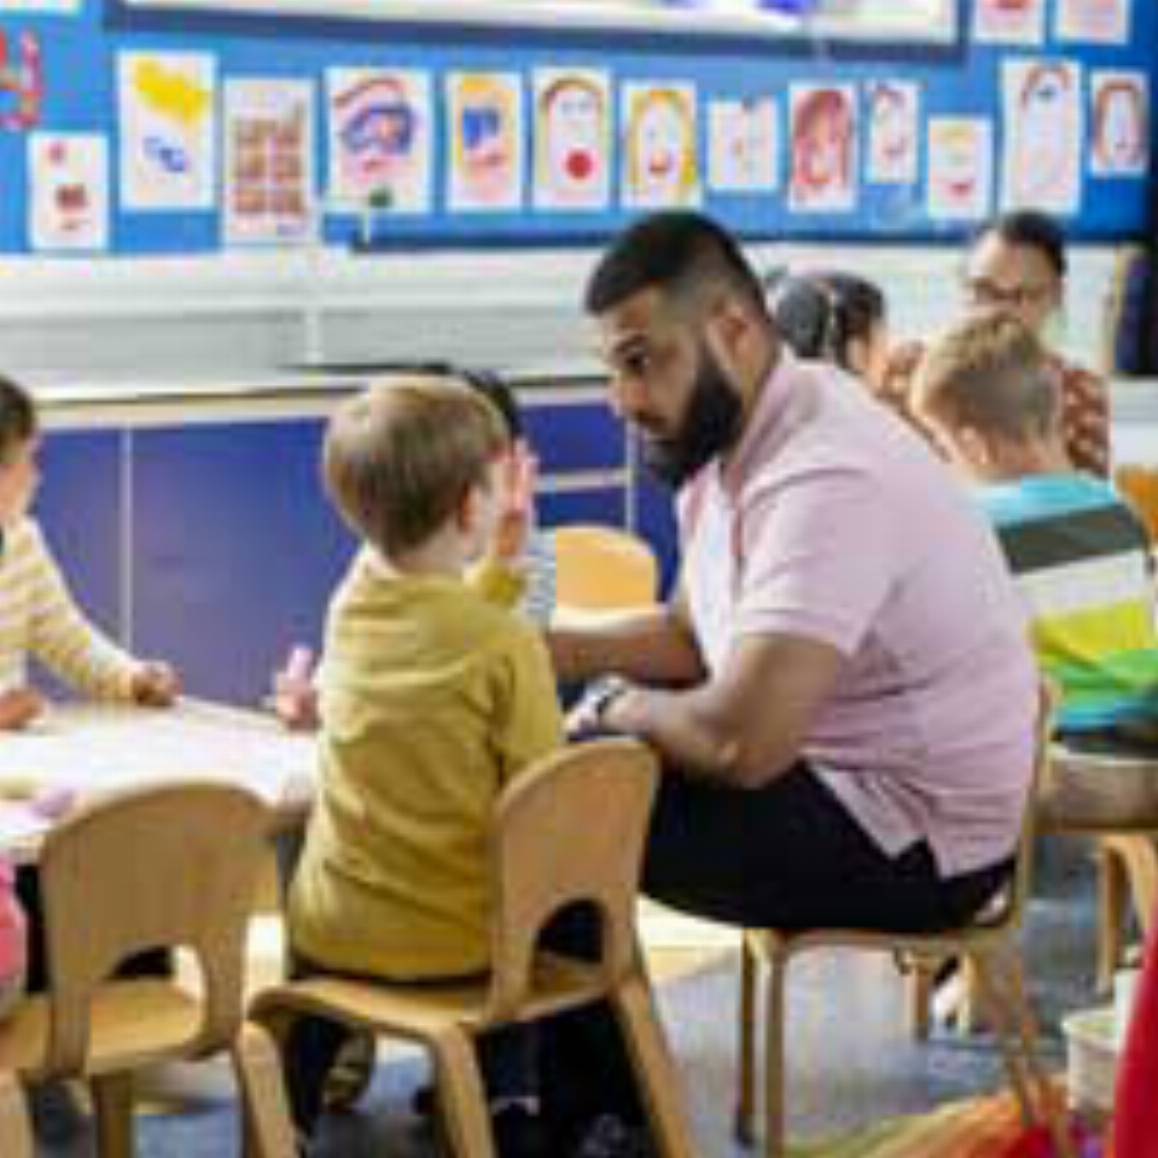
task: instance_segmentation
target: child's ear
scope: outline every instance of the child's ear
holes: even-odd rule
[[[478,517],[480,498],[478,487],[470,484],[466,489],[455,511],[455,524],[458,531],[465,534],[472,532],[478,522]]]
[[[954,437],[959,454],[972,467],[981,471],[986,471],[993,467],[996,457],[995,448],[991,440],[975,427],[970,425],[964,425],[959,427]]]

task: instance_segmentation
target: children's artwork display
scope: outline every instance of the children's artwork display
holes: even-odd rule
[[[1043,42],[1045,30],[1045,0],[974,0],[973,38],[978,43],[990,43],[1040,46]]]
[[[698,141],[697,94],[695,85],[679,82],[642,84],[629,82],[622,87],[623,167],[623,205],[628,208],[647,209],[695,206],[702,198]]]
[[[920,116],[920,89],[916,83],[895,80],[887,81],[872,81],[867,87],[865,96],[868,125],[868,141],[867,180],[879,184],[911,184],[917,182],[919,166]]]
[[[94,251],[107,249],[109,242],[109,163],[107,139],[103,135],[36,132],[28,137],[29,207],[29,241],[35,251]]]
[[[124,53],[118,60],[118,94],[120,201],[123,208],[137,210],[209,209],[214,205],[216,189],[215,141],[216,137],[215,60],[207,54],[177,53]]]
[[[40,125],[45,92],[45,75],[41,40],[37,34],[26,30],[12,35],[0,27],[0,132],[26,132]]]
[[[722,193],[770,193],[777,190],[780,144],[778,111],[776,101],[770,95],[732,100],[715,100],[708,103],[708,185],[714,191]]]
[[[611,193],[612,114],[612,90],[610,76],[605,70],[537,68],[533,76],[533,203],[538,210],[604,210],[609,206]]]
[[[524,125],[522,77],[514,72],[452,72],[446,78],[448,154],[447,168],[448,206],[452,211],[497,211],[518,209],[522,204],[524,164]]]
[[[1003,61],[1002,78],[1002,106],[1004,122],[1003,188],[1002,201],[1005,207],[1029,207],[1064,215],[1076,212],[1081,202],[1084,127],[1081,67],[1069,59],[1021,58]]]
[[[299,243],[309,240],[314,231],[313,114],[314,85],[308,81],[273,78],[228,79],[224,85],[225,167],[223,223],[227,243]]]
[[[8,12],[31,13],[77,13],[82,9],[83,0],[0,0],[0,14]]]
[[[1145,177],[1150,167],[1150,101],[1147,75],[1142,71],[1119,70],[1096,70],[1091,73],[1091,109],[1090,171],[1097,176],[1120,176]]]
[[[1108,44],[1125,44],[1130,38],[1132,0],[1057,0],[1056,39],[1064,40]]]
[[[327,189],[331,205],[362,209],[372,206],[397,213],[428,213],[431,199],[433,144],[430,76],[426,71],[393,69],[328,69],[326,79],[327,136],[329,165]]]
[[[991,211],[993,190],[993,125],[988,118],[952,117],[931,117],[928,123],[928,184],[927,211],[931,219],[941,221],[976,221],[987,217]]]
[[[857,199],[857,122],[855,88],[851,85],[835,85],[793,84],[790,89],[790,162],[789,207],[796,212],[853,211]]]

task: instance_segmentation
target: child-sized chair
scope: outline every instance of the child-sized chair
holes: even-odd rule
[[[556,600],[560,611],[604,611],[651,605],[658,596],[658,563],[649,545],[635,534],[617,527],[592,524],[575,524],[555,528],[552,532],[556,555],[557,575]]]
[[[26,1108],[20,1085],[14,1074],[0,1071],[0,1153],[6,1158],[34,1158],[33,1142]]]
[[[756,1030],[757,971],[761,963],[766,967],[765,1006],[765,1128],[764,1151],[768,1158],[781,1158],[786,1153],[785,1070],[785,993],[787,968],[792,958],[813,948],[847,947],[872,949],[919,958],[941,959],[956,956],[971,964],[993,1019],[1006,1068],[1026,1121],[1047,1123],[1058,1155],[1069,1156],[1073,1151],[1064,1133],[1062,1109],[1036,1058],[1034,1022],[1024,992],[1016,941],[1031,880],[1037,789],[1044,776],[1054,696],[1043,686],[1039,712],[1036,769],[1024,814],[1013,882],[996,909],[989,905],[963,928],[928,934],[906,934],[853,930],[817,930],[798,933],[767,929],[745,931],[741,973],[739,1090],[736,1120],[736,1137],[745,1144],[753,1143],[757,1049]]]
[[[611,1002],[627,1039],[662,1158],[690,1158],[694,1151],[678,1075],[668,1051],[634,933],[633,914],[644,840],[657,780],[656,758],[636,740],[607,739],[574,746],[548,757],[507,786],[497,804],[491,844],[491,974],[480,982],[412,985],[324,976],[279,987],[258,995],[250,1015],[283,1034],[295,1016],[309,1014],[423,1044],[433,1056],[443,1122],[457,1158],[494,1158],[490,1121],[472,1039],[495,1026],[531,1020],[604,999]],[[602,917],[602,955],[596,963],[549,955],[537,948],[538,935],[557,911],[580,900],[594,902]]]
[[[269,812],[253,794],[219,782],[152,785],[122,793],[79,811],[48,833],[40,857],[50,981],[47,993],[24,1000],[0,1027],[0,1070],[15,1071],[25,1082],[77,1076],[91,1083],[96,1107],[99,1150],[102,1158],[123,1158],[133,1153],[132,1072],[167,1059],[198,1059],[225,1048],[231,1052],[245,1104],[247,1129],[253,1158],[282,1158],[295,1152],[276,1051],[266,1032],[242,1019],[245,936],[269,825]],[[130,954],[161,946],[190,948],[201,968],[205,995],[197,996],[168,978],[113,979],[113,969]]]

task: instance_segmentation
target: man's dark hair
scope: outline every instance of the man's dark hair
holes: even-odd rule
[[[0,375],[0,461],[6,460],[9,455],[17,446],[31,438],[37,433],[38,425],[35,405],[27,391],[9,378]]]
[[[667,211],[650,215],[633,224],[614,241],[601,258],[587,284],[583,308],[591,315],[601,314],[647,288],[657,288],[682,301],[693,301],[706,290],[723,286],[747,300],[761,315],[768,315],[760,282],[731,233],[707,216],[689,211]]]
[[[1026,209],[1012,211],[998,216],[980,228],[973,239],[969,249],[973,248],[988,236],[995,235],[1008,244],[1036,249],[1048,261],[1058,278],[1065,278],[1068,268],[1065,247],[1065,236],[1061,227],[1054,219],[1039,211]]]

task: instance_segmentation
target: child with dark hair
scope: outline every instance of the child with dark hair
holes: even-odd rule
[[[772,314],[782,337],[799,357],[830,362],[861,378],[875,395],[882,388],[888,357],[888,336],[886,301],[883,292],[871,281],[849,273],[817,271],[799,275],[781,271],[773,275],[767,281]]]

